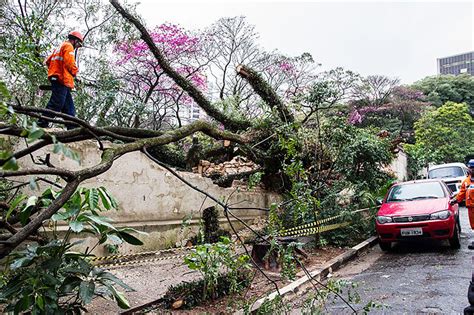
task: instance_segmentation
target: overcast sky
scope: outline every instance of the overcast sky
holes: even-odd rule
[[[436,58],[457,54],[474,50],[474,1],[454,2],[401,1],[397,2],[323,1],[222,1],[162,1],[141,0],[137,10],[150,27],[166,22],[178,24],[189,29],[203,29],[222,17],[246,16],[249,23],[253,24],[260,35],[260,45],[269,50],[277,49],[284,54],[292,56],[299,55],[304,52],[309,52],[317,62],[323,65],[321,69],[325,70],[340,66],[364,75],[381,74],[400,78],[403,83],[411,83],[426,76],[437,74]]]

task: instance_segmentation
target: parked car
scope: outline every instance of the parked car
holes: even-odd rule
[[[466,177],[468,173],[468,169],[465,164],[461,163],[449,163],[445,164],[430,166],[428,170],[428,179],[442,179],[447,185],[450,190],[456,194],[459,192],[462,180]]]
[[[457,249],[460,248],[460,235],[461,229],[459,219],[458,204],[450,205],[449,201],[453,194],[442,180],[438,179],[431,180],[425,179],[394,184],[387,193],[376,216],[376,229],[379,239],[380,248],[385,251],[390,250],[393,242],[414,240],[419,239],[426,239],[449,240],[451,248]]]

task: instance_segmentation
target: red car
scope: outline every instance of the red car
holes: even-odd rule
[[[389,190],[381,205],[376,218],[376,229],[379,239],[379,243],[382,250],[386,251],[390,250],[393,242],[418,239],[434,239],[441,240],[448,239],[450,244],[451,248],[460,249],[460,233],[461,229],[459,219],[458,204],[450,205],[451,192],[443,181],[437,179],[435,180],[419,180],[395,184]]]

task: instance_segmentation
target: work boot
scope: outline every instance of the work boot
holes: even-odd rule
[[[468,249],[473,250],[474,250],[474,241],[473,241],[468,245]]]

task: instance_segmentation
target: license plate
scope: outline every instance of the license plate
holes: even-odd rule
[[[423,232],[421,227],[417,228],[402,228],[401,231],[401,236],[419,236],[423,235]]]

